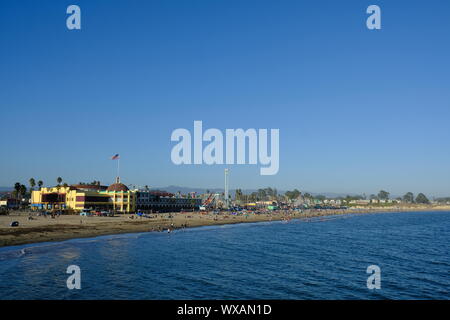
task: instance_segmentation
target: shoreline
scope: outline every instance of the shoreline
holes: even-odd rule
[[[47,217],[33,217],[33,220],[28,220],[28,213],[22,213],[6,216],[0,216],[0,247],[14,246],[35,243],[61,241],[72,239],[131,233],[156,232],[171,229],[189,228],[205,226],[290,220],[295,219],[304,219],[337,215],[394,213],[411,212],[435,212],[450,211],[450,206],[424,206],[422,207],[396,207],[362,208],[339,210],[334,209],[322,210],[306,209],[302,213],[291,211],[285,212],[279,211],[261,214],[235,215],[224,213],[217,215],[210,213],[188,212],[190,213],[153,214],[154,218],[138,218],[134,215],[126,214],[113,217],[82,217],[75,215],[63,215],[54,219]],[[19,227],[8,227],[12,221],[19,221]],[[172,218],[167,217],[172,214]]]

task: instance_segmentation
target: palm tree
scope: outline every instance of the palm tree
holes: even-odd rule
[[[56,186],[58,194],[57,196],[58,200],[57,199],[58,203],[60,202],[60,198],[61,196],[59,192],[60,190],[60,186],[63,180],[61,177],[58,177],[57,180],[57,186]],[[58,205],[59,207],[59,204]]]
[[[30,193],[32,192],[34,187],[35,187],[36,183],[34,178],[30,178],[29,181],[30,189]]]
[[[26,194],[27,189],[25,185],[21,184],[18,181],[14,186],[14,190],[15,196],[17,201],[21,202],[21,200]]]
[[[18,182],[16,182],[14,186],[15,194],[17,201],[19,198],[20,191],[21,187],[21,184]]]
[[[40,180],[38,182],[38,187],[41,188],[43,184],[43,182],[44,181]]]
[[[21,198],[25,197],[27,190],[26,186],[22,184],[21,183],[19,191],[21,196]]]

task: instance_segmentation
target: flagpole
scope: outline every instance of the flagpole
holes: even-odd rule
[[[120,179],[120,171],[119,173],[120,165],[120,155],[118,159],[117,173],[117,177]]]

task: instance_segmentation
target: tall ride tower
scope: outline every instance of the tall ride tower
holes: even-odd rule
[[[225,170],[225,190],[224,194],[225,202],[224,200],[225,208],[226,209],[230,208],[229,207],[229,182],[228,180],[229,170],[227,167]]]

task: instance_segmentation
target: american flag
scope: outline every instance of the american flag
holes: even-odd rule
[[[119,159],[119,154],[115,154],[115,155],[111,157],[111,160],[114,160]]]

